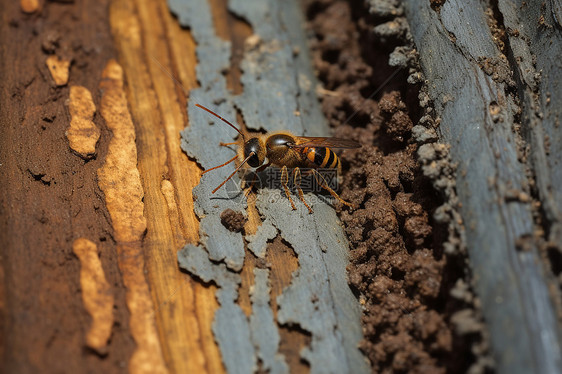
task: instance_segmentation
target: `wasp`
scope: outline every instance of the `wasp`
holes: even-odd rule
[[[269,166],[281,167],[281,184],[294,211],[296,208],[288,187],[289,175],[288,168],[293,170],[293,183],[297,190],[300,199],[308,209],[311,214],[313,211],[304,198],[304,194],[300,186],[301,178],[301,168],[307,168],[306,175],[313,174],[318,184],[335,198],[343,204],[355,208],[353,204],[344,201],[328,184],[325,179],[317,169],[322,168],[337,169],[337,175],[341,175],[341,163],[339,158],[330,148],[336,148],[343,149],[360,148],[361,144],[351,140],[332,137],[312,137],[296,136],[288,132],[283,131],[249,137],[249,139],[235,126],[227,120],[204,106],[195,103],[195,105],[223,121],[237,131],[242,136],[242,144],[239,148],[236,156],[222,164],[204,171],[202,174],[225,166],[238,159],[242,160],[239,166],[217,187],[212,192],[213,194],[232,178],[243,165],[247,164],[258,172],[263,170]],[[219,145],[226,146],[240,144],[239,142],[225,143]]]

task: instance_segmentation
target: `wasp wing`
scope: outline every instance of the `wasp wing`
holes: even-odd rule
[[[313,147],[318,148],[360,148],[362,145],[352,140],[333,137],[295,137],[297,141],[292,147],[297,148]]]

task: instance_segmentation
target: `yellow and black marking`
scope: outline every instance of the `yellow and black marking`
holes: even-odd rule
[[[306,147],[303,151],[306,155],[307,159],[316,165],[320,168],[339,168],[340,162],[339,158],[334,152],[327,148]]]

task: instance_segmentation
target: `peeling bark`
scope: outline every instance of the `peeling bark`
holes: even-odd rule
[[[295,212],[281,191],[263,186],[255,200],[248,201],[232,180],[214,195],[210,192],[235,168],[232,164],[203,176],[200,184],[194,188],[195,210],[200,219],[200,246],[186,245],[178,255],[180,266],[205,282],[213,282],[219,287],[218,298],[221,307],[215,314],[213,328],[227,372],[250,372],[256,369],[257,358],[274,372],[287,372],[288,367],[275,344],[271,346],[271,331],[279,331],[279,325],[296,326],[310,334],[310,344],[301,351],[301,358],[309,363],[311,372],[358,373],[368,371],[368,365],[356,346],[361,338],[359,305],[349,289],[345,276],[345,267],[348,262],[347,242],[333,208],[322,199],[312,195],[305,196],[316,213],[310,214],[299,200]],[[198,67],[197,77],[201,87],[191,91],[188,107],[189,126],[182,133],[182,149],[206,170],[233,156],[233,151],[217,144],[234,140],[237,133],[193,105],[197,103],[210,107],[222,116],[232,120],[236,118],[235,108],[239,110],[246,128],[265,131],[286,130],[296,135],[327,135],[328,129],[316,98],[315,84],[302,27],[303,23],[297,3],[231,1],[228,10],[247,21],[255,33],[246,40],[240,65],[243,91],[234,97],[228,92],[227,83],[221,73],[229,67],[231,44],[217,37],[206,1],[192,2],[170,1],[170,6],[182,25],[190,28],[197,44]],[[276,323],[271,317],[276,311],[271,309],[272,301],[256,299],[263,291],[252,296],[251,315],[247,319],[237,302],[241,281],[238,272],[248,265],[245,261],[245,247],[251,249],[256,256],[257,263],[266,256],[269,241],[278,235],[285,239],[298,256],[299,269],[293,273],[291,284],[277,298]],[[249,216],[256,214],[255,208],[263,219],[256,230],[246,237],[230,230],[222,224],[220,217],[223,211],[246,209]],[[261,290],[268,272],[254,268],[255,290]]]
[[[96,150],[96,145],[99,139],[101,132],[93,121],[94,114],[96,110],[90,91],[84,87],[78,86],[71,86],[68,105],[71,118],[70,126],[66,133],[69,143],[70,148],[78,154],[84,159],[87,160],[95,156]]]
[[[73,242],[73,250],[80,260],[81,264],[80,281],[82,296],[85,307],[92,318],[92,323],[88,331],[86,338],[86,342],[87,346],[95,350],[100,354],[107,354],[107,344],[110,337],[114,320],[113,316],[114,300],[113,293],[110,286],[107,281],[98,254],[97,246],[90,240],[83,238],[79,238]]]
[[[113,135],[109,145],[104,165],[98,172],[99,185],[105,195],[105,199],[111,219],[117,246],[119,265],[127,292],[127,304],[130,315],[130,329],[137,346],[129,362],[131,373],[167,373],[155,324],[154,308],[151,297],[148,283],[144,275],[144,260],[142,250],[142,241],[146,228],[146,219],[144,215],[143,192],[139,172],[137,168],[137,154],[134,128],[123,89],[123,69],[113,60],[108,62],[103,74],[103,79],[100,85],[103,92],[100,111]]]

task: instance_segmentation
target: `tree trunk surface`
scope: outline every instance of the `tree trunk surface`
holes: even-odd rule
[[[549,257],[559,258],[561,249],[560,224],[561,220],[560,177],[561,144],[559,122],[562,69],[559,60],[562,34],[556,15],[558,2],[536,3],[499,1],[496,8],[490,8],[476,1],[450,1],[438,3],[407,1],[406,12],[414,41],[419,51],[422,70],[428,83],[426,93],[433,102],[442,140],[451,145],[451,157],[458,163],[457,187],[466,234],[466,241],[477,293],[481,300],[484,317],[488,324],[498,373],[558,373],[562,365],[560,286],[552,274],[561,265],[550,262]]]
[[[42,3],[24,1],[3,5],[2,40],[2,186],[2,302],[4,315],[2,346],[5,371],[25,373],[41,370],[64,372],[92,371],[146,373],[252,372],[259,367],[272,372],[325,372],[327,366],[335,373],[368,372],[368,366],[357,347],[361,338],[360,309],[346,282],[347,241],[333,209],[322,199],[310,202],[314,215],[301,207],[294,213],[284,196],[273,203],[266,192],[249,201],[216,197],[209,193],[224,177],[221,171],[207,177],[192,196],[202,170],[230,158],[232,151],[218,145],[237,136],[233,130],[193,105],[200,102],[235,122],[238,109],[248,129],[289,130],[301,135],[328,135],[328,127],[320,112],[299,6],[293,1],[278,9],[276,4],[213,1],[181,2],[117,0],[112,2]],[[243,234],[227,230],[220,217],[228,207],[243,212]],[[243,44],[251,34],[255,43]]]
[[[500,1],[492,5],[473,1],[314,1],[178,0],[52,1],[22,0],[1,4],[0,43],[0,185],[0,349],[3,372],[254,373],[350,373],[377,372],[489,370],[488,342],[498,373],[558,373],[562,365],[562,189],[560,122],[562,107],[562,6],[559,0],[537,3]],[[331,136],[326,115],[339,136],[362,141],[362,149],[339,155],[348,171],[341,195],[357,204],[357,210],[339,209],[339,219],[326,194],[305,193],[313,214],[293,192],[294,210],[279,183],[280,175],[261,173],[249,195],[239,181],[251,182],[256,174],[237,175],[213,193],[241,161],[201,174],[236,156],[236,146],[219,145],[241,139],[234,129],[194,104],[204,105],[235,124],[243,134],[288,131],[297,136]],[[406,84],[406,70],[391,71],[397,65],[410,67],[408,82],[422,82],[418,101],[417,87]]]

